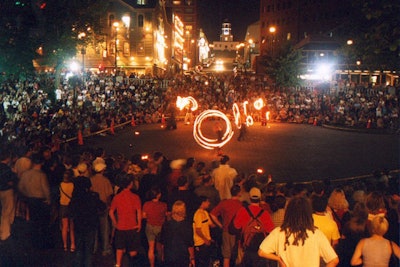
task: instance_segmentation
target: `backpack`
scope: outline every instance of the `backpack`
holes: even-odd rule
[[[263,241],[267,234],[263,224],[259,219],[262,214],[263,214],[264,210],[262,208],[258,214],[258,215],[254,216],[250,210],[246,205],[245,208],[250,216],[250,220],[244,228],[242,232],[242,245],[244,249],[244,250],[257,251],[258,251],[260,245],[262,241]]]

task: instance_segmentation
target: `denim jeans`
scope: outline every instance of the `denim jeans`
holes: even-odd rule
[[[112,251],[110,243],[110,240],[111,226],[108,214],[109,209],[107,208],[104,214],[100,215],[99,218],[99,227],[97,235],[95,238],[95,243],[93,252],[96,252],[98,248],[101,248],[102,252],[110,252]]]

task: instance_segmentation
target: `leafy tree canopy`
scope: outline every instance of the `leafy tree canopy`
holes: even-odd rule
[[[2,0],[0,4],[0,70],[9,74],[14,74],[19,75],[24,72],[28,72],[33,71],[32,59],[39,59],[41,64],[49,66],[58,67],[67,59],[76,55],[76,49],[78,44],[89,41],[92,34],[100,30],[99,24],[101,15],[105,10],[108,1],[84,0]],[[79,40],[78,36],[81,32],[85,32],[87,37]]]
[[[390,70],[400,70],[400,1],[384,0],[377,1],[375,0],[353,0],[354,13],[346,25],[345,30],[348,38],[353,40],[354,49],[353,50],[356,57],[361,60],[362,64],[371,70],[375,69]]]
[[[265,72],[271,79],[275,81],[276,86],[289,87],[300,85],[301,63],[302,57],[301,50],[296,50],[287,43],[278,53],[277,57],[272,57],[268,55],[263,57],[262,64],[265,68]]]

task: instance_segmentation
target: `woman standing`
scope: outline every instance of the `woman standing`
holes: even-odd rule
[[[177,200],[172,207],[172,219],[165,222],[162,228],[160,241],[163,245],[163,252],[164,266],[169,267],[181,267],[194,266],[195,262],[194,254],[193,231],[192,222],[186,220],[186,209],[184,201]]]
[[[364,267],[375,266],[380,266],[385,267],[389,266],[390,257],[392,253],[398,258],[400,258],[400,250],[399,246],[395,243],[384,238],[383,236],[387,231],[389,227],[388,221],[382,216],[376,216],[371,223],[371,227],[372,235],[371,237],[360,240],[356,247],[353,255],[351,261],[351,266],[359,265],[363,264]]]
[[[160,201],[161,196],[161,192],[159,188],[153,188],[149,193],[149,197],[151,200],[144,203],[143,208],[143,219],[147,220],[145,231],[148,242],[149,247],[148,252],[148,257],[151,267],[155,267],[155,252],[156,248],[157,240],[161,231],[162,226],[165,220],[167,211],[167,204]]]
[[[309,199],[302,197],[295,197],[290,200],[286,210],[283,223],[281,227],[276,227],[264,240],[259,247],[258,256],[277,261],[281,267],[300,267],[304,266],[311,267],[319,267],[321,256],[327,267],[335,267],[339,262],[338,257],[328,240],[322,232],[314,227],[312,215],[312,208]]]
[[[70,244],[70,251],[73,252],[75,251],[75,240],[74,225],[70,213],[69,206],[74,188],[73,179],[74,175],[72,169],[66,169],[63,175],[63,180],[60,184],[59,188],[60,194],[60,209],[61,227],[62,239],[64,251],[68,251],[68,232],[69,230]]]

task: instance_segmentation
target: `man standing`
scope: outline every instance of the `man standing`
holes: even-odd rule
[[[220,198],[221,200],[226,199],[230,199],[231,195],[230,190],[234,183],[234,179],[236,178],[238,174],[236,170],[228,165],[227,163],[230,159],[229,156],[225,155],[221,157],[220,162],[220,166],[213,170],[211,174],[211,175],[213,179],[215,188],[219,191]]]
[[[313,211],[312,218],[313,216],[314,225],[323,232],[325,236],[326,236],[334,249],[339,242],[340,235],[337,224],[333,219],[327,216],[326,210],[328,203],[328,199],[324,196],[320,196],[314,195],[311,199]]]
[[[48,180],[46,175],[41,169],[44,162],[44,158],[41,153],[36,153],[32,155],[32,168],[22,173],[18,186],[18,188],[21,194],[26,197],[32,226],[33,245],[37,246],[39,248],[44,248],[47,244],[47,232],[50,219],[50,190]]]
[[[212,177],[208,174],[207,174],[202,177],[202,185],[198,187],[194,190],[194,193],[198,196],[206,196],[210,201],[210,206],[208,211],[210,211],[220,202],[220,198],[218,190],[213,186]]]
[[[113,225],[116,229],[115,236],[116,258],[116,267],[121,266],[122,258],[125,252],[129,254],[131,262],[135,256],[137,256],[140,245],[140,234],[142,217],[141,202],[140,197],[132,192],[134,178],[132,174],[121,173],[117,178],[118,184],[122,190],[122,191],[113,198],[109,212],[110,217]]]
[[[244,254],[242,262],[244,266],[265,266],[268,261],[258,256],[258,248],[260,244],[266,235],[274,229],[274,225],[270,216],[268,212],[264,210],[260,207],[261,195],[261,191],[256,187],[252,187],[249,193],[250,199],[250,203],[247,207],[242,207],[239,209],[233,222],[235,228],[242,230],[242,245],[244,249]],[[248,228],[253,226],[256,230],[261,229],[261,231],[254,235],[250,235],[254,230]],[[260,223],[258,226],[252,224],[255,217]]]
[[[9,238],[11,234],[11,226],[14,220],[15,211],[14,188],[18,181],[16,174],[12,170],[9,165],[11,161],[11,154],[9,149],[4,148],[0,150],[0,203],[2,208],[1,210],[0,233],[0,240],[3,241]]]
[[[101,201],[105,203],[107,208],[103,213],[99,215],[99,232],[98,236],[100,237],[102,244],[102,252],[103,256],[111,254],[110,235],[110,225],[108,215],[108,208],[110,204],[113,193],[113,188],[109,179],[103,175],[106,169],[106,165],[100,160],[97,161],[94,161],[93,168],[95,173],[90,179],[92,185],[91,190],[98,193]],[[97,247],[98,242],[95,242],[95,252]]]
[[[229,233],[229,227],[230,223],[236,214],[238,210],[242,207],[242,203],[239,199],[241,189],[239,185],[234,185],[231,189],[232,199],[226,199],[222,201],[211,211],[210,215],[214,222],[223,230],[222,235],[222,245],[221,250],[223,258],[223,267],[230,267],[230,260],[237,254],[233,251],[237,244],[236,235]],[[220,218],[223,222],[221,224]]]
[[[195,251],[195,267],[208,267],[210,259],[210,247],[213,241],[211,237],[210,231],[210,227],[214,227],[214,225],[208,214],[207,210],[210,204],[208,198],[204,196],[200,196],[199,199],[201,204],[196,212],[195,212],[193,220],[194,243]]]

